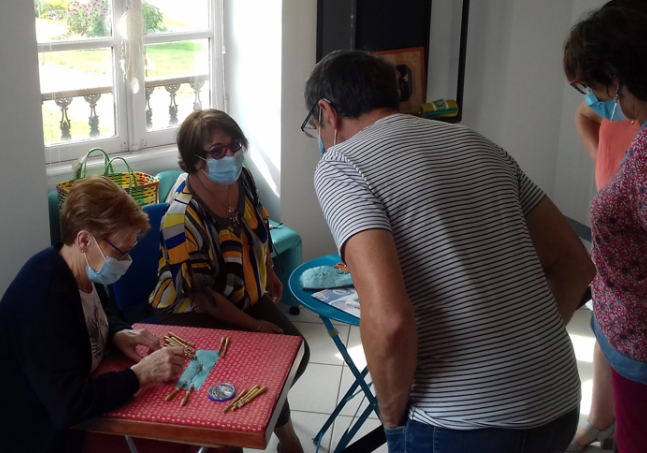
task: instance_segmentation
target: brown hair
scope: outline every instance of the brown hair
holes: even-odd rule
[[[647,7],[639,2],[626,1],[622,2],[617,1],[609,3],[574,26],[565,44],[563,61],[565,74],[570,81],[579,81],[590,87],[613,85],[615,78],[640,100],[647,101]]]
[[[211,132],[215,130],[219,130],[228,134],[232,139],[240,142],[245,150],[248,146],[248,142],[240,127],[233,118],[226,113],[222,111],[214,109],[206,109],[192,112],[187,117],[182,124],[178,132],[177,139],[177,143],[180,156],[179,164],[182,169],[190,174],[194,173],[200,156],[204,158],[204,144],[210,137]]]
[[[62,241],[67,245],[72,244],[81,230],[87,230],[98,240],[107,238],[124,228],[133,227],[145,234],[150,228],[148,217],[137,203],[127,193],[108,178],[94,175],[80,180],[72,185],[61,213],[61,221]]]

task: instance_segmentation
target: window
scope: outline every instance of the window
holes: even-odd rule
[[[173,143],[178,126],[189,113],[196,109],[222,106],[223,88],[221,19],[220,0],[33,0],[38,44],[44,139],[48,163],[75,159],[83,155],[92,147],[99,146],[109,153],[139,150]],[[129,38],[138,36],[137,27],[121,18],[127,12],[140,12],[143,16],[143,41]],[[130,63],[133,76],[126,80],[123,68]],[[132,57],[124,59],[124,48],[129,52]]]

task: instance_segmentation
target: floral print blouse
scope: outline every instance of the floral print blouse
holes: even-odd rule
[[[600,332],[617,351],[634,360],[647,363],[647,127],[642,126],[628,150],[625,163],[593,200],[591,206],[591,219],[593,238],[592,258],[597,268],[597,275],[592,285],[594,313]]]

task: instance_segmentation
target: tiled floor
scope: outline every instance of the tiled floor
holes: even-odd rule
[[[352,374],[343,361],[320,319],[306,309],[302,309],[299,316],[288,315],[305,336],[311,348],[310,363],[305,373],[289,394],[295,428],[307,453],[316,451],[316,446],[312,440],[353,381]],[[581,423],[585,421],[590,405],[592,378],[592,360],[594,340],[589,325],[591,313],[584,309],[577,312],[568,327],[575,348],[582,385],[583,397],[581,408]],[[332,452],[344,432],[353,420],[353,416],[360,402],[359,396],[346,407],[321,442],[320,452],[325,453]],[[336,324],[340,337],[345,344],[357,366],[361,369],[365,364],[358,327]],[[380,425],[379,420],[373,415],[363,426],[356,437],[360,437]],[[275,453],[277,448],[277,440],[274,435],[265,451]],[[599,453],[605,451],[593,446],[586,452]],[[386,453],[386,445],[376,451]],[[245,449],[246,453],[256,452],[256,450]],[[364,401],[362,409],[367,405]]]

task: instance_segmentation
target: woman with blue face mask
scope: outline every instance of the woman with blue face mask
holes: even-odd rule
[[[584,100],[578,108],[575,117],[575,124],[580,140],[595,166],[595,179],[598,192],[602,190],[620,167],[624,160],[627,151],[640,127],[638,121],[628,121],[612,101],[600,102],[592,91],[584,89]],[[590,410],[585,424],[579,427],[567,453],[584,452],[592,442],[600,441],[604,449],[610,449],[615,435],[615,423],[611,368],[596,341],[593,357],[593,384]],[[647,3],[642,0],[613,0],[605,4],[602,8],[629,8],[647,15]]]
[[[159,340],[146,330],[134,330],[115,315],[103,285],[113,284],[127,271],[131,263],[129,254],[139,235],[150,228],[148,218],[134,200],[108,178],[93,176],[74,182],[61,214],[62,242],[46,249],[31,258],[15,278],[5,293],[0,304],[0,360],[2,367],[0,379],[0,422],[0,435],[3,451],[36,451],[40,452],[81,451],[84,443],[82,431],[67,431],[73,426],[87,419],[118,408],[130,400],[141,387],[174,378],[183,371],[184,357],[182,348],[161,348]],[[91,375],[100,363],[107,350],[117,348],[133,360],[133,367],[95,377]],[[135,351],[137,345],[144,345],[151,353],[142,359]]]
[[[282,285],[273,268],[268,214],[260,202],[255,183],[249,170],[243,166],[248,142],[238,124],[226,112],[211,109],[192,112],[181,125],[177,139],[181,168],[189,174],[171,196],[170,204],[162,221],[161,234],[162,257],[159,267],[159,281],[149,300],[161,324],[303,336],[276,305],[281,300]],[[287,453],[301,453],[303,450],[291,422],[289,406],[286,401],[278,420],[275,431],[280,443],[280,451]],[[306,342],[305,353],[297,372],[297,379],[304,373],[309,355]]]
[[[597,267],[597,275],[592,284],[593,312],[592,327],[602,353],[611,367],[611,380],[616,423],[616,448],[620,453],[644,451],[644,438],[647,425],[644,409],[647,405],[647,266],[647,211],[647,170],[647,14],[638,9],[616,4],[597,11],[575,26],[566,42],[564,57],[564,66],[567,77],[573,87],[583,94],[589,107],[600,116],[610,121],[625,119],[637,122],[639,129],[626,153],[626,160],[599,192],[591,204],[591,220],[593,240],[592,258]]]

